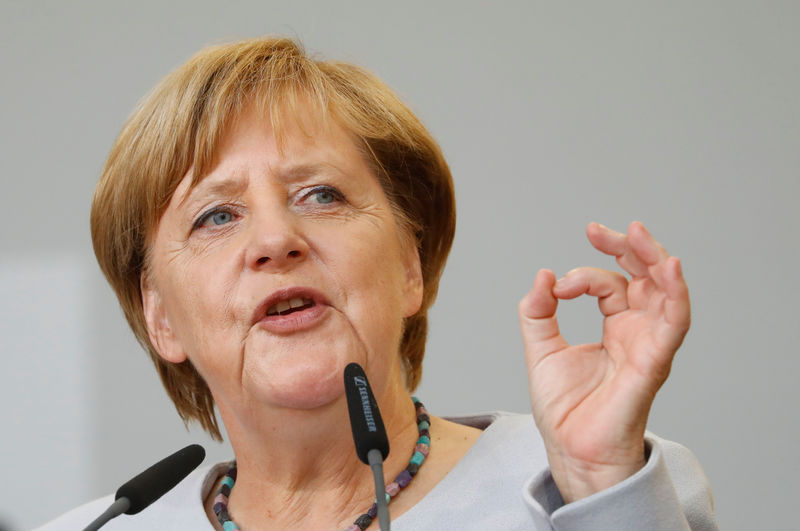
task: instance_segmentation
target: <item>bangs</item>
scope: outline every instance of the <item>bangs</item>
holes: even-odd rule
[[[194,147],[191,159],[193,175],[191,187],[195,186],[210,170],[215,160],[220,142],[225,133],[236,126],[237,120],[246,112],[269,118],[279,149],[285,144],[285,123],[290,119],[304,134],[309,135],[314,125],[328,123],[332,87],[316,62],[308,58],[300,47],[287,39],[284,47],[274,45],[263,48],[248,46],[222,46],[217,61],[209,61],[209,54],[214,55],[215,48],[204,51],[195,64],[195,57],[184,67],[190,72],[190,78],[196,78],[195,89],[185,92],[186,107],[190,106],[192,143]]]

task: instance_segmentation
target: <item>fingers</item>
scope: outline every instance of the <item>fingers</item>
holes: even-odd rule
[[[603,225],[596,222],[592,222],[588,224],[586,231],[587,236],[594,247],[604,253],[614,256],[621,256],[628,250],[628,246],[625,234],[613,230]]]
[[[663,282],[663,288],[667,298],[666,299],[664,309],[665,320],[668,325],[679,329],[683,329],[684,333],[689,328],[691,317],[690,300],[687,285],[683,276],[680,260],[676,257],[669,257],[666,262],[664,267]]]
[[[673,322],[681,323],[688,318],[689,297],[687,287],[681,271],[680,262],[676,257],[670,257],[666,250],[649,232],[642,223],[634,221],[629,225],[627,240],[636,257],[648,266],[647,278],[654,284],[655,288],[665,293],[670,306],[674,310]],[[652,293],[652,288],[648,288]]]
[[[555,276],[552,271],[543,268],[537,274],[532,288],[519,303],[519,315],[522,334],[529,365],[533,367],[542,359],[549,354],[569,346],[560,334],[557,320],[555,314],[559,300],[553,295],[553,288],[556,282]]]
[[[532,289],[522,300],[519,307],[520,315],[530,319],[540,319],[550,317],[554,315],[556,310],[558,301],[552,293],[552,289],[556,282],[554,273],[547,269],[542,269],[536,275]]]
[[[571,299],[583,295],[596,296],[602,313],[607,317],[630,309],[647,314],[651,329],[657,334],[657,343],[672,353],[680,345],[690,324],[690,305],[688,291],[679,259],[669,255],[640,222],[632,222],[626,235],[592,222],[587,228],[587,235],[593,246],[602,252],[616,257],[619,264],[634,277],[630,281],[622,274],[597,268],[584,267],[573,270],[556,282],[554,274],[548,270],[542,270],[538,273],[533,287],[519,304],[520,321],[529,361],[535,364],[548,354],[569,346],[560,334],[555,314],[559,299]]]
[[[627,272],[634,277],[645,277],[650,276],[652,267],[663,263],[669,256],[665,249],[654,239],[641,222],[635,221],[630,224],[627,235],[616,231],[597,223],[590,223],[587,227],[587,237],[595,248],[606,254],[615,256],[619,265]]]
[[[557,281],[552,292],[558,299],[571,299],[585,294],[598,298],[598,304],[603,315],[609,316],[628,309],[627,288],[629,283],[623,274],[592,267],[582,267],[573,270]]]
[[[628,242],[633,251],[640,260],[649,266],[655,265],[666,260],[670,255],[639,221],[634,221],[629,225],[628,232]]]
[[[676,257],[669,257],[664,267],[664,289],[660,290],[660,295],[650,301],[647,312],[655,317],[653,321],[654,343],[660,350],[668,356],[667,363],[671,362],[671,358],[680,346],[690,326],[691,318],[690,300],[687,286],[682,273],[680,262]]]
[[[595,248],[604,253],[616,257],[617,263],[627,272],[635,277],[640,277],[648,275],[648,268],[647,264],[640,260],[629,244],[627,235],[613,230],[600,224],[592,222],[588,225],[586,231],[588,239]]]

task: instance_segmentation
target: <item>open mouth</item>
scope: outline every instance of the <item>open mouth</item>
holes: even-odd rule
[[[266,314],[268,316],[275,316],[279,315],[282,316],[307,309],[315,306],[315,302],[311,299],[300,297],[294,297],[289,299],[280,301],[268,308]]]

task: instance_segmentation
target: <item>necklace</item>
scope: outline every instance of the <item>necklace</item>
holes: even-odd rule
[[[428,455],[430,450],[430,418],[424,406],[416,397],[412,397],[415,408],[419,437],[408,466],[391,482],[385,486],[387,503],[411,482]],[[236,480],[237,472],[237,466],[234,460],[224,476],[221,486],[214,500],[213,510],[224,530],[228,531],[241,530],[231,518],[227,509],[229,497]],[[362,531],[370,525],[377,515],[377,503],[373,503],[367,511],[356,519],[354,523],[347,527],[344,531]]]

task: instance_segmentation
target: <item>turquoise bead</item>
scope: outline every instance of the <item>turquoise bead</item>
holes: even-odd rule
[[[430,425],[428,421],[421,421],[418,425],[418,429],[421,430],[429,429]]]
[[[410,461],[410,463],[413,463],[417,465],[421,465],[425,458],[425,456],[421,453],[419,451],[415,451],[415,452]]]
[[[417,443],[420,444],[424,444],[430,446],[430,438],[427,436],[422,436],[418,439]]]
[[[223,478],[222,485],[226,485],[230,488],[232,489],[234,485],[234,481],[231,477],[227,476]]]
[[[224,531],[237,531],[239,530],[238,526],[232,521],[230,520],[223,523],[223,527]]]

